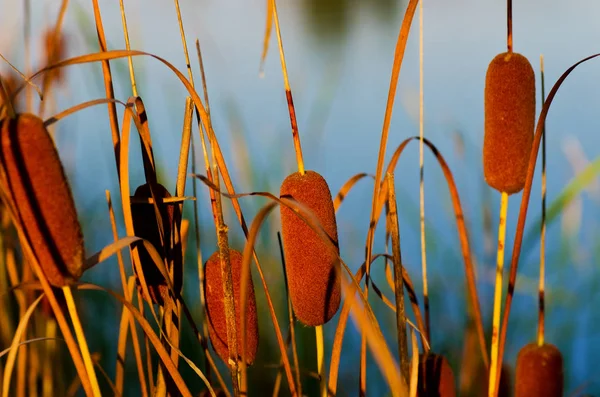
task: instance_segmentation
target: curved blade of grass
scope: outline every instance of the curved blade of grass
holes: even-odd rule
[[[353,176],[347,181],[344,184],[336,195],[333,201],[335,212],[337,212],[343,201],[350,191],[356,184],[357,182],[366,177],[369,176],[374,179],[373,175],[366,173],[360,173]]]
[[[49,340],[58,341],[65,341],[61,338],[51,337],[38,337],[40,338],[35,338],[24,341],[17,344],[18,345],[13,348],[18,348],[18,347],[32,343],[44,341],[51,341]],[[0,352],[0,358],[12,351],[13,347],[12,344],[11,346],[1,351]]]
[[[549,109],[558,90],[569,75],[579,65],[599,56],[599,53],[587,57],[577,62],[567,69],[559,78],[550,91],[539,116],[537,124],[530,156],[525,186],[523,192],[517,225],[515,235],[512,255],[507,293],[505,301],[500,337],[500,341],[498,359],[498,369],[501,370],[505,344],[508,322],[516,281],[517,271],[521,248],[523,239],[523,235],[531,192],[537,157],[546,119]],[[495,390],[498,391],[500,373],[498,372],[496,379],[496,385]]]
[[[44,296],[42,293],[29,307],[26,311],[24,315],[20,320],[17,328],[15,332],[7,359],[4,371],[3,378],[2,397],[8,397],[10,388],[11,377],[17,355],[19,344],[21,339],[25,334],[29,320],[35,309],[38,304]]]
[[[447,183],[453,205],[461,248],[461,251],[464,263],[469,297],[474,309],[475,320],[482,357],[486,368],[489,364],[482,318],[475,278],[475,274],[471,256],[471,251],[468,238],[468,235],[461,204],[460,199],[453,176],[443,156],[436,147],[436,146],[427,139],[423,137],[423,141],[428,147],[436,158],[441,168]],[[415,136],[406,139],[397,148],[388,164],[387,172],[391,172],[395,169],[400,156],[408,143],[414,140],[420,140],[420,137]],[[380,204],[376,216],[377,220],[384,205],[384,200],[387,193],[387,187],[384,183],[382,186],[382,197],[380,197]]]
[[[117,103],[127,107],[126,103],[116,99],[99,98],[99,99],[92,100],[80,103],[46,119],[43,126],[48,127],[66,117],[74,113],[79,111],[96,105],[108,103]]]

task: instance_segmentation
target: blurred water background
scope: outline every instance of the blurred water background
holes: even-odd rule
[[[295,102],[306,167],[324,175],[334,195],[348,178],[361,171],[374,174],[396,40],[406,1],[311,0],[283,1],[278,3],[289,76]],[[425,136],[434,142],[448,161],[457,183],[478,268],[478,285],[487,329],[491,327],[491,316],[499,194],[486,186],[482,176],[483,92],[486,67],[496,54],[505,50],[505,2],[501,0],[424,1],[424,80]],[[272,37],[263,77],[258,76],[266,13],[266,1],[180,1],[191,56],[196,37],[201,43],[208,84],[213,124],[238,192],[267,191],[277,194],[283,178],[296,169],[276,39]],[[600,184],[596,180],[548,225],[546,340],[559,346],[565,357],[567,394],[587,382],[587,392],[600,393],[598,366],[600,362],[598,273]],[[466,317],[464,271],[448,189],[433,156],[425,152],[425,186],[433,348],[449,357],[455,372],[459,374]],[[120,202],[106,106],[96,106],[69,117],[56,126],[57,144],[66,166],[86,235],[86,246],[90,255],[112,241],[104,190],[111,190],[115,204]],[[540,107],[539,55],[544,54],[547,93],[565,68],[600,49],[600,2],[593,0],[531,0],[514,3],[514,49],[529,58],[536,72],[538,111]],[[597,60],[577,68],[560,90],[548,115],[548,199],[551,204],[573,177],[597,157],[599,144],[600,68]],[[155,59],[136,57],[134,63],[140,96],[144,99],[163,185],[174,188],[186,91],[174,75]],[[538,223],[540,212],[540,177],[538,160],[516,295],[510,323],[505,360],[513,366],[517,353],[524,344],[535,340],[537,319]],[[132,47],[161,56],[185,73],[185,64],[173,1],[126,0],[126,9]],[[403,258],[420,293],[419,185],[418,148],[416,141],[404,152],[396,172]],[[400,78],[386,159],[403,139],[418,134],[419,96],[418,15],[413,24]],[[354,271],[363,260],[373,182],[365,179],[352,191],[337,214],[342,256]],[[66,85],[54,92],[47,116],[83,101],[104,97],[101,67],[97,64],[68,67]],[[103,351],[103,366],[113,373],[119,306],[103,297],[89,292],[87,322],[98,327],[90,348]],[[97,51],[91,1],[73,0],[64,19],[71,56]],[[0,0],[0,51],[18,67],[24,69],[22,0]],[[274,295],[284,294],[277,246],[278,214],[274,215],[261,237],[260,248]],[[340,374],[340,395],[353,395],[357,388],[360,335],[349,323]],[[32,2],[32,63],[39,65],[42,31],[55,22],[60,1],[36,0]],[[261,316],[261,348],[273,350],[256,364],[252,372],[267,386],[276,372],[268,367],[279,360],[266,310]],[[118,1],[102,1],[102,16],[110,50],[124,47]],[[203,259],[216,249],[206,187],[198,186]],[[189,238],[185,291],[188,304],[197,306],[198,285],[193,233]],[[87,280],[120,289],[115,258],[86,274]],[[125,101],[131,94],[126,60],[112,61],[116,98]],[[394,353],[394,314],[373,296],[371,300]],[[506,262],[508,268],[521,194],[510,196]],[[131,153],[131,188],[144,183],[139,148],[134,138]],[[373,360],[369,369],[369,395],[382,395],[385,384]],[[228,205],[227,216],[234,246],[242,249],[242,233]],[[241,204],[249,221],[265,200],[247,197]],[[338,316],[325,327],[329,352]],[[383,234],[378,230],[375,252],[383,252]],[[191,57],[197,86],[201,83],[195,55]],[[314,333],[300,329],[300,339],[309,343]],[[282,320],[287,314],[282,298],[276,307]],[[304,352],[301,359],[314,366],[312,352]],[[386,285],[381,271],[374,271],[380,287]],[[191,204],[186,204],[186,215],[191,217]],[[198,156],[198,170],[204,166]]]

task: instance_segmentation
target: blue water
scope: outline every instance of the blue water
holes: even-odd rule
[[[355,173],[375,171],[395,43],[404,7],[383,18],[371,7],[354,1],[346,17],[346,35],[330,39],[315,34],[300,3],[281,2],[279,9],[290,82],[293,91],[306,166],[324,175],[334,193]],[[452,2],[428,1],[424,3],[424,69],[425,135],[439,147],[454,173],[470,231],[471,245],[479,267],[479,286],[486,322],[491,322],[494,258],[499,195],[485,186],[482,175],[481,152],[483,133],[483,84],[487,65],[494,55],[505,50],[505,2],[464,0]],[[215,130],[239,191],[265,190],[276,193],[283,178],[296,168],[275,36],[271,41],[263,78],[258,76],[265,17],[265,1],[204,2],[180,1],[197,87],[200,83],[194,46],[195,37],[201,40]],[[596,264],[599,196],[596,190],[586,191],[576,206],[549,226],[547,240],[547,340],[559,345],[566,358],[566,392],[597,376],[595,367],[599,364]],[[96,106],[64,120],[57,126],[57,142],[86,224],[87,247],[90,255],[112,241],[104,198],[108,188],[117,204],[119,197],[106,107]],[[547,93],[566,67],[598,50],[600,2],[589,0],[533,0],[514,4],[514,49],[530,59],[539,81],[539,55],[544,54]],[[464,321],[464,274],[449,195],[443,177],[430,154],[426,152],[426,214],[428,218],[430,289],[439,293],[432,297],[433,340],[459,361]],[[578,67],[561,88],[548,115],[548,199],[550,203],[575,174],[570,158],[593,160],[597,155],[600,99],[599,60]],[[154,59],[134,58],[138,85],[149,115],[157,161],[165,172],[164,184],[174,186],[186,92],[174,75]],[[132,0],[125,2],[132,46],[161,56],[186,72],[174,6],[169,2]],[[404,259],[420,292],[420,263],[418,201],[418,144],[412,143],[401,159],[396,173]],[[403,139],[418,134],[418,14],[414,21],[400,77],[386,159]],[[525,278],[517,286],[506,358],[512,364],[520,347],[535,338],[538,244],[525,246],[520,269]],[[341,207],[338,219],[342,256],[354,271],[363,258],[373,184],[363,179]],[[104,96],[99,65],[70,66],[67,86],[56,94],[56,110]],[[74,2],[65,18],[65,28],[72,38],[71,56],[94,51],[81,29],[94,38],[91,2]],[[20,33],[22,22],[20,1],[3,0],[0,24],[5,32],[18,32],[0,37],[0,51],[23,68]],[[101,9],[110,48],[124,48],[118,2],[104,2]],[[33,7],[33,37],[56,18],[57,7],[49,0]],[[126,100],[131,94],[125,60],[112,61],[117,99]],[[508,267],[521,194],[510,196],[506,261]],[[357,366],[351,365],[340,371],[340,393],[355,393]],[[137,138],[132,140],[131,188],[143,182]],[[358,336],[350,324],[343,358],[358,360]],[[483,206],[489,206],[492,218],[492,253],[484,247]],[[531,199],[528,230],[537,226],[531,221],[539,217],[539,170]],[[90,272],[91,280],[116,281],[118,276],[115,264]],[[391,348],[395,351],[392,313],[379,308]],[[380,373],[372,361],[369,374],[374,395],[379,395]],[[205,259],[214,248],[214,238],[209,227],[202,240]],[[203,186],[199,198],[202,217],[209,220],[206,190]],[[258,208],[250,198],[242,202],[249,220]],[[244,144],[251,155],[252,173],[240,158]],[[234,236],[241,236],[230,210],[228,219]],[[383,250],[381,233],[377,235],[376,252]],[[588,392],[600,392],[600,384],[591,383]],[[264,238],[275,250],[273,234]],[[272,218],[271,231],[277,231],[277,218]],[[378,284],[385,284],[383,276],[377,275]],[[325,329],[332,337],[334,324]]]

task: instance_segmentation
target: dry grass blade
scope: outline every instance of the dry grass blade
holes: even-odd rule
[[[50,117],[44,121],[44,126],[48,127],[57,122],[68,116],[86,108],[101,104],[110,103],[117,103],[122,105],[126,108],[127,104],[117,99],[112,99],[102,98],[100,99],[92,100],[84,102],[69,108],[55,115]]]
[[[260,63],[259,72],[261,76],[264,74],[264,64],[268,53],[269,43],[271,35],[273,23],[273,4],[271,0],[267,0],[266,3],[267,10],[266,15],[265,32],[263,42],[263,46]]]
[[[551,104],[556,94],[563,83],[573,70],[583,63],[600,56],[600,53],[586,57],[577,62],[567,69],[559,78],[550,91],[540,113],[536,127],[527,173],[526,182],[524,187],[514,241],[507,292],[504,308],[499,343],[498,364],[498,368],[502,368],[503,356],[505,346],[508,322],[515,286],[518,266],[529,202],[538,152],[542,136],[544,132],[545,121]],[[499,376],[497,376],[495,381],[499,382]],[[496,388],[498,391],[499,384]]]
[[[63,339],[54,337],[38,337],[40,338],[35,338],[24,341],[17,344],[16,348],[32,343],[46,341],[64,341]],[[13,350],[13,346],[12,346],[0,351],[0,358],[1,358]]]
[[[120,138],[116,107],[113,103],[109,102],[107,105],[111,130],[117,171],[118,177],[120,173]],[[98,0],[92,0],[98,41],[101,52],[107,52],[107,47]],[[108,58],[102,60],[103,77],[106,95],[107,99],[114,99],[114,91],[112,81],[112,76]]]
[[[343,201],[358,181],[368,176],[374,179],[374,176],[367,173],[360,173],[353,176],[347,181],[344,184],[334,198],[333,203],[336,213]]]
[[[31,304],[20,320],[14,335],[4,370],[3,378],[2,397],[8,397],[10,388],[11,377],[17,354],[20,341],[25,334],[29,320],[35,309],[38,304],[44,296],[44,294],[42,294]]]
[[[447,183],[451,198],[456,220],[462,255],[465,266],[465,271],[470,302],[473,306],[474,313],[480,348],[483,360],[487,368],[489,361],[486,345],[481,312],[475,278],[475,274],[465,221],[459,196],[453,176],[444,158],[437,148],[427,139],[423,137],[423,142],[428,146],[436,158],[442,170]],[[408,143],[413,140],[420,140],[420,137],[411,137],[403,141],[397,148],[388,164],[387,172],[392,172],[395,168],[401,154]],[[386,192],[382,191],[380,202],[377,213],[377,219],[381,210],[382,210]],[[386,189],[385,184],[381,189]]]

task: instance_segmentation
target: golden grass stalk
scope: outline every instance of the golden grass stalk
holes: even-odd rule
[[[508,207],[508,193],[502,192],[501,196],[500,215],[498,234],[497,261],[495,281],[493,319],[492,329],[491,352],[490,354],[491,362],[489,374],[488,393],[489,397],[495,397],[496,393],[495,389],[496,381],[496,376],[499,376],[498,365],[499,332],[502,292],[502,285],[504,262],[504,257],[506,229],[506,219]]]

